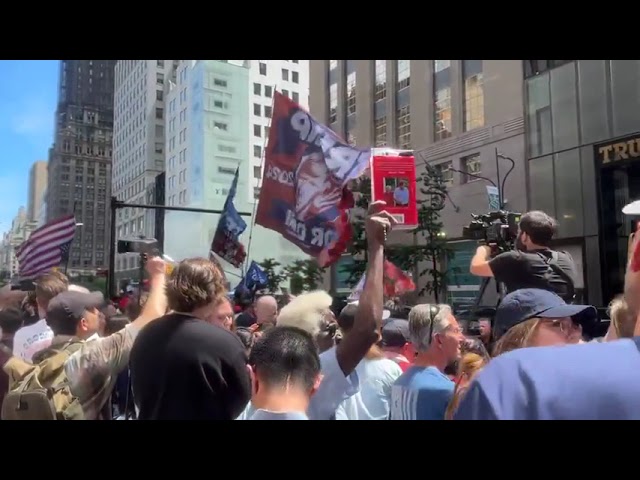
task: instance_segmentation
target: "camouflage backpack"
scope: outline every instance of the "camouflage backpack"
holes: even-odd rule
[[[65,372],[64,365],[67,359],[83,345],[81,341],[74,339],[65,344],[59,349],[50,348],[40,353],[39,358],[44,358],[33,366],[19,381],[14,383],[2,402],[1,420],[84,420],[83,410],[78,398],[72,395]]]

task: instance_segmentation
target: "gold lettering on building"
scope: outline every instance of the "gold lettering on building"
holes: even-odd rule
[[[602,164],[606,164],[619,161],[631,159],[640,158],[640,138],[617,142],[611,144],[598,147],[598,153]]]

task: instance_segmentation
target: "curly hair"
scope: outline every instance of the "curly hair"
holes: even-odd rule
[[[218,302],[226,293],[225,277],[219,268],[210,260],[203,258],[192,258],[181,261],[171,273],[166,289],[169,308],[174,311],[186,313],[190,313],[205,306]]]

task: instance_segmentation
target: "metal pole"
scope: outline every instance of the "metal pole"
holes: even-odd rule
[[[107,291],[107,298],[112,298],[115,294],[115,265],[116,243],[116,214],[119,202],[116,197],[111,197],[110,206],[111,211],[110,214],[110,236],[109,259]]]
[[[503,207],[503,193],[500,184],[500,170],[499,159],[498,150],[496,146],[495,151],[496,175],[497,177],[497,186],[498,192],[499,208],[502,209]]]
[[[111,213],[110,247],[109,254],[109,264],[107,288],[107,295],[109,298],[115,294],[115,266],[116,244],[117,237],[116,232],[116,214],[118,209],[125,208],[136,208],[158,210],[178,211],[195,213],[222,214],[223,210],[219,209],[208,209],[185,207],[170,206],[153,204],[143,204],[127,203],[119,200],[115,197],[111,197],[110,205]],[[251,212],[237,212],[241,216],[252,216]]]

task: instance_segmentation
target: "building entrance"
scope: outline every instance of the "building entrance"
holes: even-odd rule
[[[607,303],[616,295],[622,293],[624,285],[624,277],[627,259],[629,236],[639,218],[623,215],[621,211],[624,206],[633,200],[640,200],[640,159],[630,159],[630,161],[618,162],[602,166],[600,173],[600,242],[602,277],[603,301]]]

